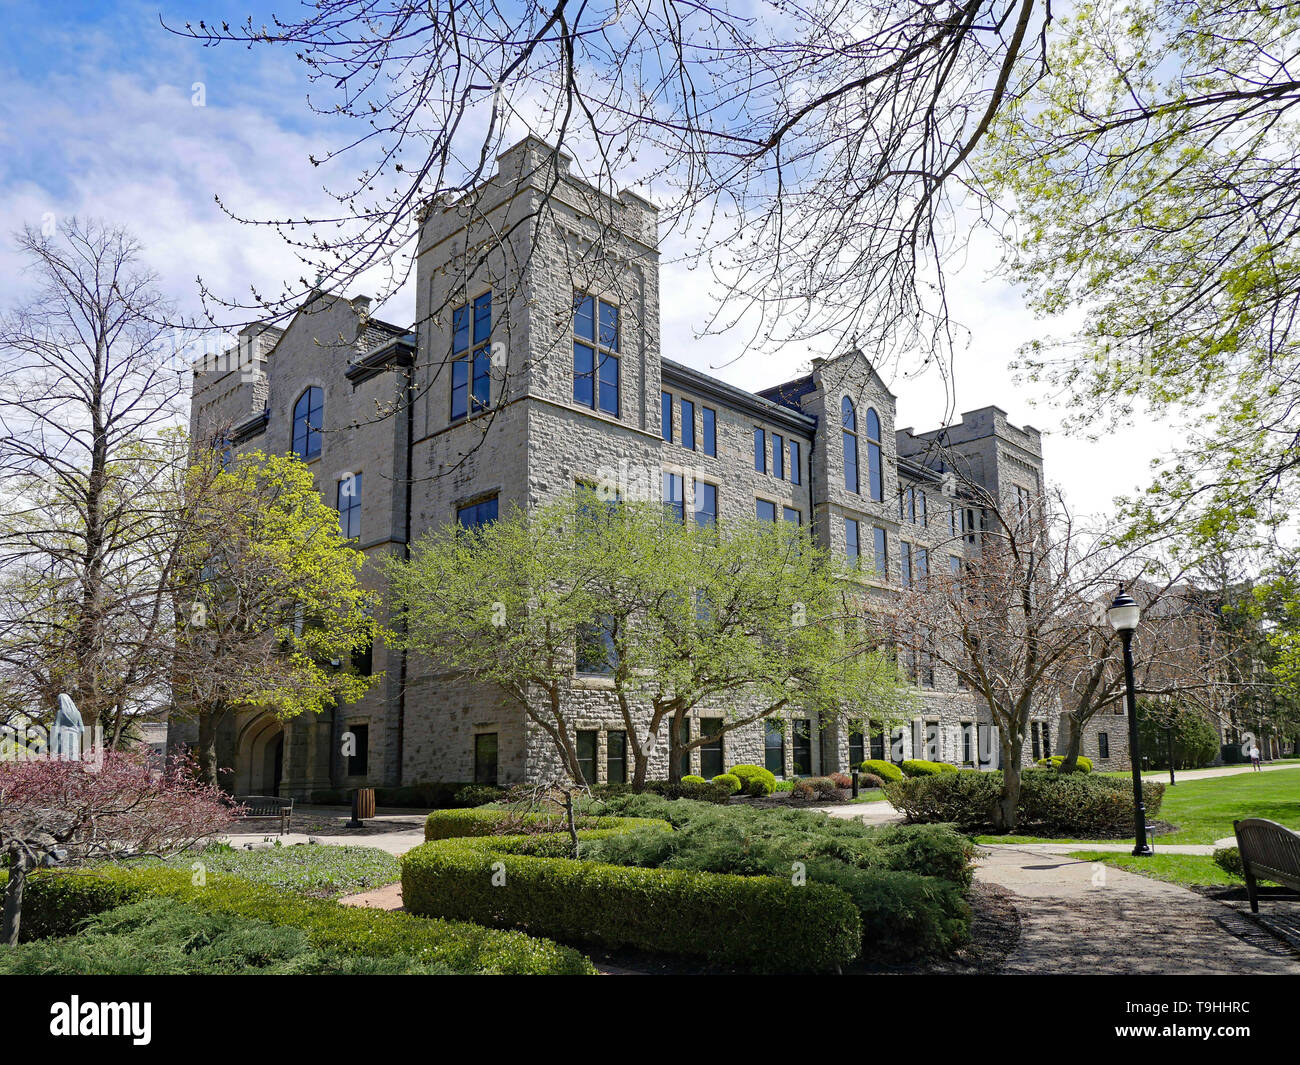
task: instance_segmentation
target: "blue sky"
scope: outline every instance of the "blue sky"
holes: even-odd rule
[[[190,3],[86,2],[31,3],[0,0],[0,97],[6,101],[0,124],[0,303],[21,296],[26,281],[9,236],[23,225],[75,213],[125,224],[139,236],[162,288],[186,311],[197,311],[197,276],[225,295],[244,295],[250,282],[269,292],[302,269],[272,231],[242,226],[224,217],[213,196],[250,217],[300,216],[323,204],[322,175],[306,159],[333,144],[329,122],[308,110],[306,77],[290,50],[276,48],[204,47],[164,31],[158,16],[181,26],[186,20],[268,21],[272,5],[213,0]],[[1075,508],[1089,514],[1103,511],[1113,495],[1144,483],[1146,462],[1168,443],[1161,426],[1132,427],[1094,443],[1055,435],[1059,411],[1050,404],[1031,406],[1032,395],[1014,384],[1006,367],[1018,344],[1042,334],[1045,327],[1025,311],[1016,292],[991,276],[998,250],[986,237],[974,243],[966,266],[953,277],[953,310],[973,336],[956,361],[957,410],[997,404],[1018,424],[1032,424],[1045,432],[1049,478],[1062,484]],[[668,265],[661,280],[664,354],[748,388],[762,387],[801,373],[814,351],[803,347],[761,354],[743,351],[743,334],[697,337],[711,307],[707,292],[681,267]],[[938,376],[924,375],[890,382],[899,399],[898,425],[925,430],[938,426],[946,405]],[[397,322],[409,320],[413,303],[403,296],[380,313]],[[289,15],[294,5],[288,1],[273,8]],[[195,106],[196,85],[201,85],[202,106]]]

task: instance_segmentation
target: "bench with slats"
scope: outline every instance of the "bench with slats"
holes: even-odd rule
[[[1258,880],[1273,881],[1300,893],[1300,834],[1268,819],[1249,818],[1233,822],[1252,912],[1258,913]]]
[[[257,818],[278,818],[280,826],[280,835],[284,834],[289,830],[293,808],[293,799],[270,796],[247,795],[249,796],[236,796],[234,801],[244,807],[241,820]]]

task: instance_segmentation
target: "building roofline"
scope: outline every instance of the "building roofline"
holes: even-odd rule
[[[724,405],[741,410],[756,417],[811,436],[816,428],[816,419],[759,395],[728,384],[692,368],[665,358],[661,358],[661,376],[664,383],[673,382],[694,393],[712,398]]]

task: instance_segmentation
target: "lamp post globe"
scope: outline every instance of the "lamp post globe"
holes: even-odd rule
[[[1143,857],[1152,856],[1154,852],[1147,839],[1146,818],[1141,779],[1141,759],[1137,720],[1134,673],[1131,646],[1132,638],[1140,620],[1141,612],[1137,602],[1121,587],[1107,612],[1109,622],[1121,639],[1125,674],[1130,757],[1134,796],[1135,840],[1133,855]]]

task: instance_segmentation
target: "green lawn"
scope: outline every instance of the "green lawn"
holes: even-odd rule
[[[1177,826],[1177,832],[1156,837],[1155,844],[1208,844],[1233,834],[1232,821],[1246,817],[1262,817],[1300,831],[1300,768],[1269,773],[1251,773],[1186,781],[1166,790],[1163,804],[1157,818]],[[1082,844],[1105,841],[1047,839],[1023,836],[980,836],[976,842],[991,843],[1046,842]]]
[[[1092,862],[1098,862],[1152,878],[1184,886],[1201,885],[1243,885],[1243,881],[1230,875],[1214,862],[1211,856],[1156,853],[1154,857],[1142,858],[1111,852],[1078,851],[1070,854],[1071,858]]]

